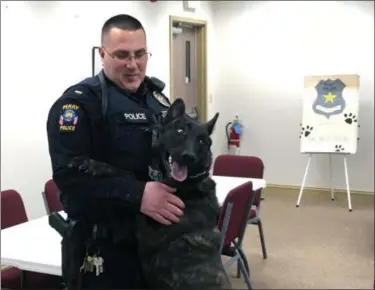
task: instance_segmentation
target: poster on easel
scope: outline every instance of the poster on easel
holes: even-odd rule
[[[360,79],[358,75],[354,74],[350,75],[337,75],[305,76],[304,82],[303,106],[300,139],[300,153],[334,153],[355,154],[357,150],[359,110],[359,86]]]

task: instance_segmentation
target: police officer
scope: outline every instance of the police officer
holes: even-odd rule
[[[142,213],[165,225],[177,222],[183,213],[184,203],[173,194],[174,189],[149,178],[149,166],[151,161],[152,127],[158,117],[166,111],[169,105],[167,98],[161,94],[160,88],[145,75],[149,55],[146,43],[146,35],[141,23],[136,19],[128,15],[117,15],[106,21],[102,29],[100,54],[103,66],[102,72],[98,75],[84,80],[68,88],[52,106],[48,114],[47,129],[50,155],[53,171],[53,179],[59,188],[61,201],[69,219],[85,226],[77,228],[84,234],[88,228],[95,237],[89,235],[79,242],[79,246],[88,254],[88,245],[93,245],[92,251],[102,258],[102,272],[90,271],[81,276],[81,288],[86,289],[133,289],[141,287],[141,275],[134,230],[136,214]],[[76,157],[85,157],[105,162],[127,171],[128,177],[93,177],[67,165]],[[75,273],[79,272],[79,264],[71,263]],[[70,261],[78,257],[74,254],[66,258]]]

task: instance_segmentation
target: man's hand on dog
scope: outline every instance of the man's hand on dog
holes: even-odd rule
[[[182,209],[184,208],[184,204],[178,197],[174,195],[175,189],[172,188],[164,184],[157,182],[147,182],[145,188],[141,206],[141,212],[146,215],[152,218],[158,222],[165,225],[169,225],[173,222],[179,222],[179,217],[183,215]],[[83,157],[74,157],[68,165],[69,168],[76,168],[80,171],[93,176],[99,177],[120,174],[121,172],[114,167],[109,165],[109,164]]]
[[[183,215],[183,209],[185,205],[177,196],[173,194],[176,190],[164,184],[157,182],[147,182],[145,188],[141,205],[141,212],[146,215],[152,218],[156,221],[164,225],[168,225],[179,222],[179,217]]]

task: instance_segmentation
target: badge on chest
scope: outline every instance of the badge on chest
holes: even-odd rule
[[[163,107],[167,107],[167,109],[170,105],[169,101],[166,97],[159,93],[155,91],[153,92],[153,96]]]

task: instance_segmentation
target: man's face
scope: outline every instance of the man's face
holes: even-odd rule
[[[103,41],[103,46],[99,51],[102,59],[103,69],[108,78],[124,89],[132,92],[136,91],[144,79],[147,66],[148,58],[146,42],[146,37],[144,31],[141,29],[135,31],[123,30],[116,28],[112,28],[105,37]]]

